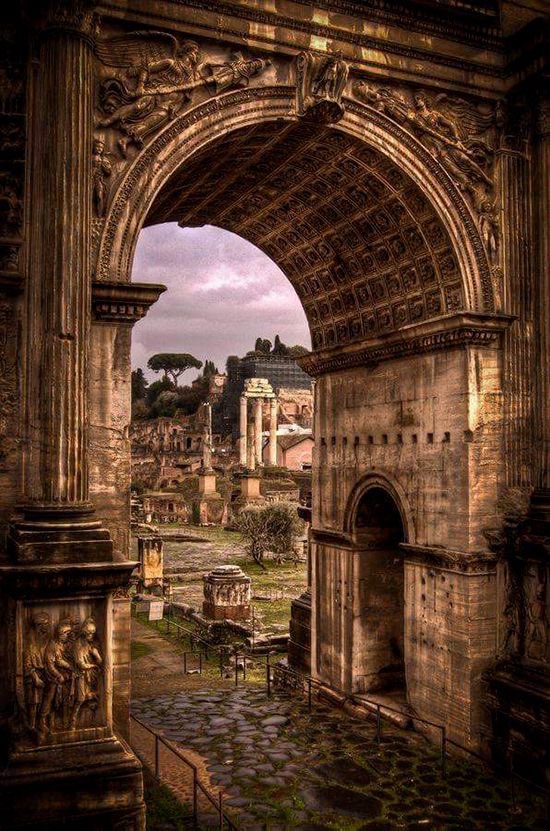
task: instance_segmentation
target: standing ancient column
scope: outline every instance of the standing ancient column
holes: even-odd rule
[[[205,402],[203,405],[203,409],[204,425],[202,439],[202,466],[203,470],[211,471],[212,467],[212,410],[209,402]]]
[[[247,469],[251,471],[255,469],[256,465],[255,442],[255,425],[253,419],[248,423],[247,430]]]
[[[32,236],[29,268],[28,321],[29,347],[27,359],[29,445],[25,471],[26,498],[30,507],[62,514],[80,512],[88,507],[87,410],[87,383],[91,293],[91,160],[93,117],[93,16],[88,3],[53,4],[41,34],[32,107],[32,134],[41,137],[33,145],[30,203]]]
[[[277,399],[273,397],[270,401],[270,426],[269,449],[269,463],[272,467],[277,465]]]
[[[535,486],[538,492],[538,499],[545,504],[547,515],[550,511],[550,89],[545,89],[540,92],[536,123],[534,179],[534,202],[536,214],[535,218],[538,247],[536,282],[536,299],[538,319],[538,329],[536,339],[537,358],[536,362],[537,410],[536,426],[537,440],[535,466]]]
[[[247,465],[247,398],[243,394],[240,398],[240,416],[239,439],[239,464],[244,467]]]
[[[254,449],[256,464],[258,466],[263,466],[262,451],[262,417],[263,399],[257,398],[254,402]]]
[[[131,752],[115,735],[113,721],[113,595],[126,592],[134,562],[114,562],[110,534],[92,516],[88,486],[88,362],[91,316],[91,162],[93,115],[93,38],[95,23],[91,4],[83,0],[44,0],[25,8],[34,18],[32,76],[30,85],[28,278],[25,290],[25,410],[24,519],[13,522],[8,540],[11,562],[3,567],[0,608],[11,610],[3,626],[3,670],[0,674],[0,734],[9,755],[0,782],[0,799],[5,827],[29,825],[102,827],[107,831],[124,826],[142,830],[145,826],[141,766]],[[87,683],[63,685],[50,679],[34,690],[39,727],[32,731],[18,687],[33,647],[33,619],[48,620],[48,651],[54,662],[71,650],[75,660],[93,645],[97,690],[86,689]],[[63,682],[76,679],[69,658],[64,657]],[[95,707],[91,721],[82,707],[86,695],[92,695]],[[25,572],[25,584],[13,578]],[[71,627],[77,636],[69,647]]]

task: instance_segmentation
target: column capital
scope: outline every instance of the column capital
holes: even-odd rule
[[[62,32],[86,38],[92,42],[99,30],[99,18],[95,10],[98,3],[94,0],[42,0],[32,11],[37,30],[46,35],[53,32]]]

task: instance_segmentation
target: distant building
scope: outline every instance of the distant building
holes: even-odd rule
[[[266,378],[277,393],[282,387],[288,395],[293,390],[306,391],[311,396],[312,378],[298,366],[295,358],[290,356],[273,354],[248,355],[240,359],[235,357],[227,361],[227,378],[223,394],[223,414],[224,422],[235,437],[238,433],[239,411],[239,400],[246,378]]]
[[[311,432],[300,432],[277,435],[277,465],[292,470],[311,470],[314,441]],[[263,449],[263,453],[264,463],[268,464],[269,454],[269,439],[267,439]]]

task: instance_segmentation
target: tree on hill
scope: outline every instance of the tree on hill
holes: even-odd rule
[[[148,367],[155,372],[163,372],[166,381],[170,375],[175,387],[177,387],[179,377],[187,370],[191,368],[201,369],[202,365],[202,361],[187,353],[159,353],[152,356],[148,362]]]
[[[308,354],[309,350],[305,347],[301,345],[298,344],[288,347],[288,354],[292,357],[299,357]]]
[[[276,333],[272,353],[273,355],[277,355],[284,356],[288,355],[288,347],[281,341],[280,336]]]
[[[204,378],[208,378],[218,373],[218,369],[215,365],[213,361],[207,359],[204,364],[203,375]]]
[[[154,382],[149,385],[146,391],[146,401],[150,408],[152,407],[161,393],[174,390],[175,386],[167,377],[163,377],[162,379]]]
[[[270,339],[263,339],[259,337],[256,339],[254,351],[260,354],[270,354],[272,346]]]

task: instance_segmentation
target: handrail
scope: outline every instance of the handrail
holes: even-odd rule
[[[134,721],[138,724],[155,738],[155,776],[160,782],[160,762],[159,743],[162,744],[182,761],[192,770],[193,776],[193,820],[196,822],[198,818],[198,791],[201,791],[218,813],[219,817],[219,825],[220,831],[223,831],[225,821],[229,831],[238,831],[238,827],[234,823],[232,819],[223,811],[223,798],[220,789],[217,800],[213,797],[200,781],[198,774],[198,768],[188,759],[184,755],[180,750],[174,747],[161,735],[153,730],[134,714],[130,713],[130,719]]]

